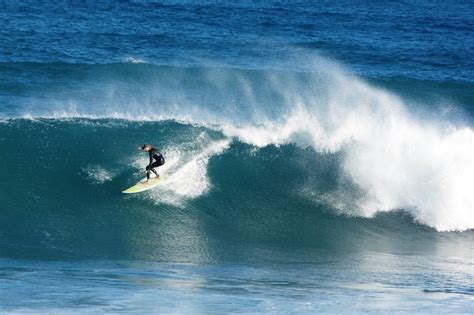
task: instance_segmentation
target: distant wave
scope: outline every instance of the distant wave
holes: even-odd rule
[[[428,293],[450,293],[455,294],[472,295],[470,296],[474,295],[474,291],[472,288],[464,289],[451,288],[447,289],[424,289],[423,292]]]

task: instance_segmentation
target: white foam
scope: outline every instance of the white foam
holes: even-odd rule
[[[393,94],[372,87],[358,80],[337,74],[330,89],[324,104],[319,104],[316,98],[313,103],[294,104],[293,111],[286,118],[284,122],[266,121],[259,126],[247,126],[223,125],[222,130],[228,136],[234,136],[245,142],[258,146],[295,142],[303,146],[310,145],[320,151],[334,152],[344,150],[345,158],[343,168],[348,176],[366,193],[364,198],[341,202],[341,198],[327,198],[335,207],[353,215],[373,216],[376,212],[403,209],[410,211],[419,222],[443,231],[474,229],[473,207],[474,203],[474,133],[470,127],[456,127],[444,128],[442,123],[415,118],[407,112],[405,104]],[[345,192],[335,192],[335,195],[343,196]]]
[[[108,171],[101,166],[99,165],[88,165],[84,167],[83,166],[82,170],[90,181],[95,184],[102,184],[104,183],[112,180],[114,176],[110,171]]]
[[[160,174],[165,174],[169,177],[154,189],[148,192],[148,196],[158,203],[165,203],[172,204],[176,206],[184,206],[188,200],[201,196],[208,192],[211,186],[207,171],[208,162],[211,157],[222,153],[230,145],[230,140],[226,139],[215,141],[210,141],[208,139],[196,138],[197,148],[182,147],[179,145],[163,150],[166,162],[162,167],[156,168]],[[147,157],[141,157],[135,161],[134,165],[141,170],[147,165],[148,161]]]
[[[143,59],[136,57],[128,56],[130,57],[126,57],[125,60],[126,62],[136,64],[142,63],[146,63],[147,62]]]

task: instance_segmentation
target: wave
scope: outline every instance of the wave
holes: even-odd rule
[[[0,154],[1,198],[0,228],[2,232],[1,251],[6,256],[51,259],[81,258],[158,260],[191,262],[248,257],[259,258],[258,249],[266,246],[304,250],[311,248],[342,251],[369,250],[416,253],[434,251],[456,256],[463,252],[473,233],[436,233],[434,229],[419,224],[422,217],[410,207],[398,208],[385,212],[368,213],[364,202],[373,198],[348,172],[344,165],[347,160],[347,151],[319,152],[311,147],[303,148],[291,143],[258,147],[229,137],[211,128],[168,121],[158,122],[76,119],[59,120],[55,119],[14,119],[0,124],[0,144],[5,150]],[[157,170],[169,176],[157,189],[134,195],[124,195],[119,192],[139,180],[147,163],[146,155],[135,148],[143,142],[150,142],[159,146],[168,162]],[[466,222],[447,222],[461,227]]]
[[[219,132],[219,140],[186,155],[194,157],[187,162],[181,158],[187,148],[172,150],[181,146],[179,142],[170,143],[171,168],[177,160],[181,168],[169,171],[176,174],[163,189],[174,192],[173,203],[180,204],[185,195],[194,198],[207,193],[212,185],[209,178],[196,171],[207,167],[207,150],[219,155],[235,139],[258,150],[271,146],[294,145],[301,150],[312,148],[315,158],[337,154],[341,175],[335,189],[323,194],[313,188],[310,180],[299,188],[299,194],[311,200],[323,201],[339,212],[351,216],[372,217],[380,212],[403,210],[409,212],[418,222],[442,231],[465,230],[474,228],[471,212],[473,197],[469,188],[473,186],[474,166],[472,148],[474,133],[468,121],[460,123],[445,116],[420,114],[417,107],[385,89],[375,87],[348,72],[329,60],[319,58],[311,60],[313,72],[296,72],[285,70],[263,70],[220,68],[179,68],[144,64],[86,65],[66,65],[62,64],[32,65],[37,76],[54,73],[54,83],[62,80],[67,83],[59,89],[48,89],[48,75],[40,98],[37,91],[27,89],[30,96],[23,104],[16,104],[16,113],[9,117],[69,119],[73,118],[120,119],[142,122],[171,120]],[[200,168],[196,166],[197,159],[205,162]],[[108,181],[106,174],[95,181]],[[158,195],[164,195],[161,190],[157,190]],[[348,192],[346,182],[351,188]]]

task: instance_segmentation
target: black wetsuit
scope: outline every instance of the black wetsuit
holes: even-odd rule
[[[158,178],[158,174],[154,168],[157,167],[162,166],[165,162],[163,155],[155,148],[152,148],[149,152],[149,160],[150,160],[149,164],[146,168],[146,172],[147,178],[148,180],[150,176],[150,171],[152,171]],[[155,160],[154,162],[152,161]]]

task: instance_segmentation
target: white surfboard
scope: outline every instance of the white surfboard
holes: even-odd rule
[[[166,179],[166,176],[162,175],[158,178],[154,177],[155,178],[150,178],[147,183],[145,178],[133,186],[121,192],[123,193],[130,194],[142,192],[153,188],[157,186],[158,184]]]

